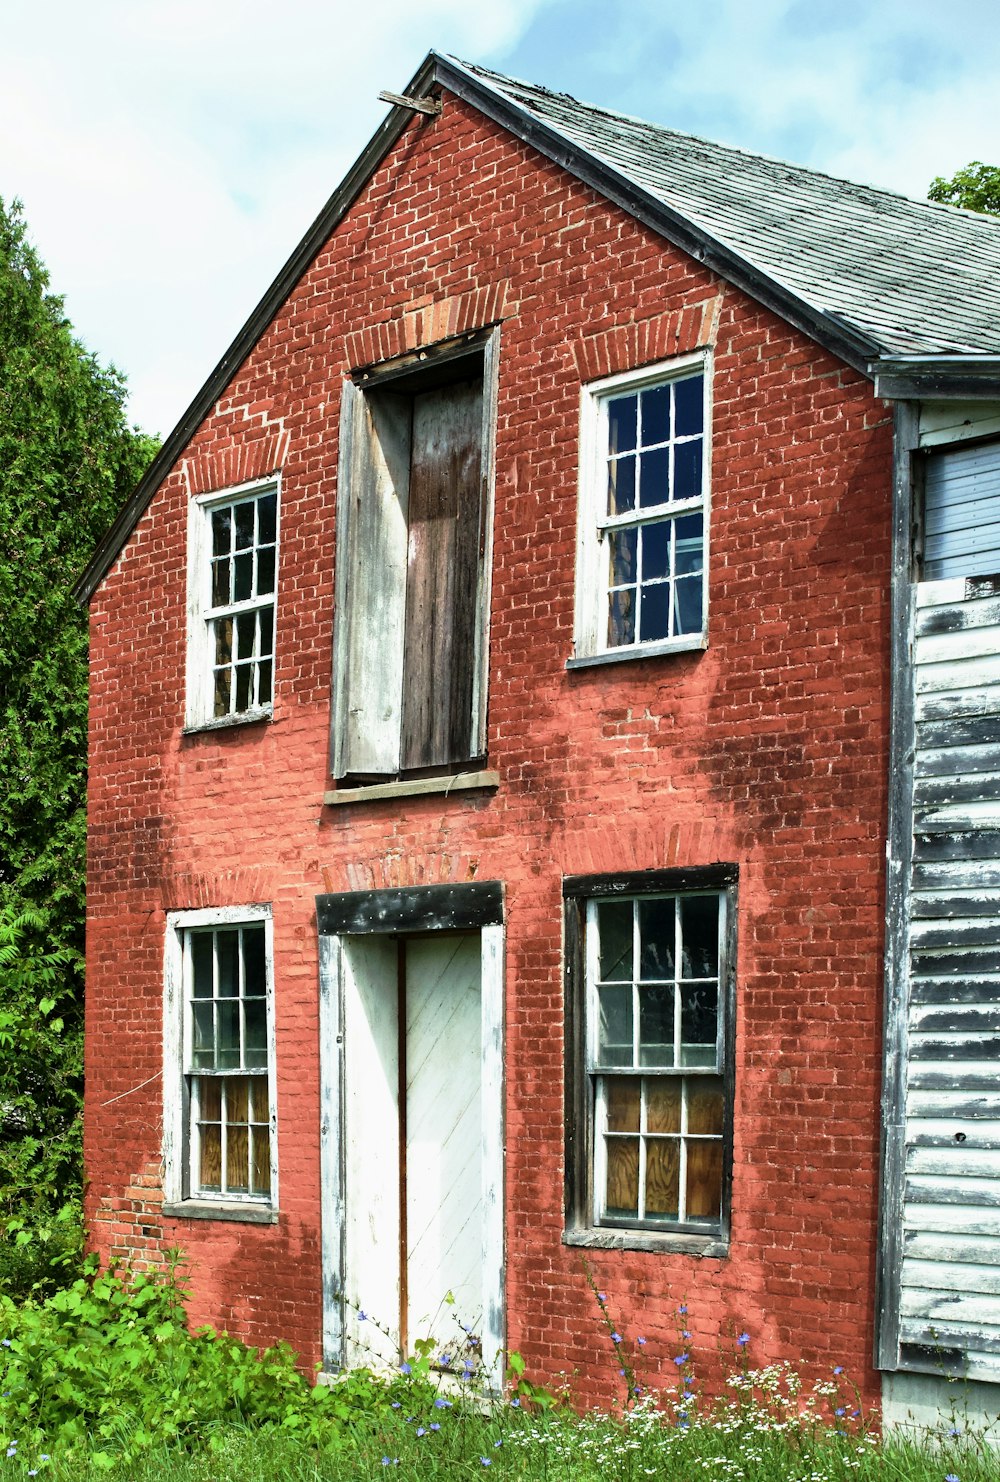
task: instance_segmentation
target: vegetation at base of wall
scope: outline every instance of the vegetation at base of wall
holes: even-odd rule
[[[933,201],[958,206],[966,209],[988,214],[1000,214],[1000,167],[984,164],[979,161],[972,161],[966,166],[958,170],[950,180],[940,177],[934,179],[928,191],[928,198]]]
[[[20,204],[0,202],[0,792],[0,1282],[5,1290],[26,1291],[79,1246],[80,1145],[87,716],[87,614],[73,596],[73,585],[157,446],[126,423],[124,381],[116,370],[102,368],[76,338],[28,235]]]
[[[576,1412],[564,1395],[533,1387],[517,1354],[511,1355],[503,1395],[490,1395],[475,1381],[438,1372],[439,1345],[424,1339],[412,1358],[387,1377],[360,1369],[313,1388],[286,1346],[259,1353],[223,1333],[188,1331],[176,1272],[165,1282],[142,1276],[129,1283],[94,1269],[54,1295],[20,1304],[0,1298],[0,1481],[37,1475],[58,1482],[101,1476],[151,1482],[174,1478],[200,1482],[348,1479],[453,1479],[485,1475],[529,1482],[632,1482],[649,1477],[678,1482],[699,1478],[779,1482],[837,1482],[897,1478],[918,1482],[997,1482],[1000,1461],[960,1417],[961,1387],[956,1388],[956,1419],[934,1446],[880,1440],[839,1369],[808,1387],[788,1364],[753,1367],[747,1334],[733,1339],[733,1370],[721,1398],[704,1397],[685,1341],[681,1308],[670,1385],[656,1393],[645,1386],[641,1337],[631,1343],[612,1327],[606,1331],[608,1362],[623,1384],[621,1402],[609,1411]],[[598,1298],[605,1329],[611,1319],[602,1293]]]

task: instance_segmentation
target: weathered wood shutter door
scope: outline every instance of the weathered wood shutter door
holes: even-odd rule
[[[481,377],[414,396],[409,491],[409,528],[403,678],[401,765],[404,769],[444,765],[469,759],[472,754],[473,718],[483,514],[483,383]]]
[[[368,394],[346,381],[342,398],[338,476],[334,690],[332,749],[333,775],[397,773],[402,699],[411,398],[384,392]]]
[[[909,888],[909,980],[906,1018],[905,1171],[902,1205],[902,1246],[898,1293],[900,1365],[965,1373],[969,1378],[1000,1380],[1000,579],[973,576],[987,565],[1000,570],[1000,556],[978,534],[1000,520],[1000,454],[995,446],[937,455],[927,469],[925,569],[945,579],[923,581],[917,588],[913,667],[914,709],[913,852]],[[973,522],[957,511],[968,501],[953,497],[967,481],[971,453],[980,478],[994,476],[994,506],[978,508]],[[931,544],[944,531],[947,541]]]

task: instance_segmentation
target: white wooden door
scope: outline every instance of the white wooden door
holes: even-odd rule
[[[405,1159],[406,1217],[406,1324],[408,1345],[429,1334],[449,1346],[459,1335],[458,1321],[481,1332],[484,1300],[484,1239],[482,1126],[481,952],[479,935],[446,935],[406,942],[406,1070]]]

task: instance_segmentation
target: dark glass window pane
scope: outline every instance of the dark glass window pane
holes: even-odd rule
[[[221,930],[216,933],[218,968],[218,996],[223,997],[236,997],[239,992],[239,930]]]
[[[680,575],[695,572],[701,573],[703,562],[703,516],[699,513],[684,516],[675,521],[675,574]]]
[[[192,933],[190,937],[193,985],[193,996],[197,998],[211,998],[213,994],[213,939],[211,933]]]
[[[634,393],[626,396],[612,399],[608,404],[608,447],[609,455],[635,449],[637,442],[637,398]]]
[[[715,895],[693,895],[680,899],[682,942],[682,967],[680,976],[684,978],[717,978],[719,971],[718,938],[719,916],[719,898]]]
[[[704,400],[703,378],[701,375],[674,382],[675,435],[679,437],[701,433],[703,429]]]
[[[272,550],[262,551],[258,553],[257,581],[256,594],[266,594],[274,591],[275,566],[275,552]]]
[[[236,534],[235,543],[237,549],[246,549],[252,547],[254,532],[254,515],[255,501],[248,501],[235,506],[235,530]]]
[[[635,503],[635,489],[636,461],[634,457],[628,456],[609,462],[608,512],[611,516],[626,513],[634,509]]]
[[[721,1214],[722,1171],[722,1141],[687,1141],[687,1214],[689,1219],[718,1222]]]
[[[244,969],[244,994],[248,997],[263,997],[266,990],[265,945],[265,931],[263,926],[243,927],[242,934]]]
[[[257,502],[258,516],[258,545],[273,544],[276,538],[276,495],[274,493],[260,497]]]
[[[223,1000],[217,1002],[216,1007],[218,1018],[218,1041],[217,1068],[222,1070],[240,1068],[240,1012],[238,1000]]]
[[[646,446],[667,441],[670,436],[670,386],[666,385],[641,392],[641,426],[642,444]]]
[[[692,577],[686,577],[674,583],[674,635],[692,634],[701,633],[703,624],[702,603],[702,577],[700,574]]]
[[[635,588],[626,588],[609,594],[609,609],[608,642],[609,647],[627,645],[635,643]]]
[[[214,1010],[211,1002],[199,1001],[194,1003],[192,1011],[193,1025],[193,1068],[198,1069],[206,1069],[215,1068],[214,1026]]]
[[[266,1066],[267,1060],[266,1027],[266,1003],[264,998],[245,1000],[245,1040],[244,1045],[245,1063],[248,1068],[258,1068]]]
[[[264,705],[270,704],[272,699],[272,665],[270,660],[265,660],[259,664],[258,683],[258,705]]]
[[[641,988],[639,996],[640,1042],[640,1064],[645,1067],[669,1067],[674,1065],[674,1011],[675,991],[672,984]]]
[[[721,1079],[705,1077],[695,1078],[687,1079],[687,1129],[689,1133],[721,1137],[723,1129],[723,1085]]]
[[[597,906],[599,941],[599,976],[602,981],[617,981],[632,980],[633,930],[633,907],[631,902],[607,902]]]
[[[643,525],[642,530],[642,577],[645,581],[670,575],[670,561],[669,554],[671,522],[665,521]]]
[[[213,549],[213,556],[228,556],[231,546],[231,538],[232,514],[231,507],[227,507],[213,511],[211,517]]]
[[[253,553],[238,555],[234,560],[234,601],[239,602],[250,599],[252,592],[253,566]]]
[[[244,712],[251,708],[251,689],[253,674],[253,664],[247,664],[238,668],[236,672],[236,702],[235,707],[236,713]]]
[[[717,1052],[718,990],[714,984],[684,985],[681,989],[681,1061],[686,1066],[715,1066]]]
[[[638,1208],[639,1138],[606,1138],[607,1165],[606,1213],[612,1217],[637,1217]]]
[[[669,637],[670,585],[668,581],[642,587],[640,618],[640,642],[650,642]]]
[[[633,1034],[632,991],[631,986],[606,986],[598,989],[599,1009],[598,1042],[598,1064],[614,1066],[632,1066],[634,1062],[633,1055]]]
[[[634,583],[636,578],[637,544],[638,532],[634,528],[609,532],[609,585],[616,586]]]
[[[215,664],[221,666],[229,663],[232,656],[232,641],[233,623],[231,618],[221,618],[214,620],[215,638]]]
[[[266,656],[272,655],[273,649],[274,609],[271,605],[260,609],[259,614],[259,654]]]
[[[230,562],[228,557],[212,563],[212,605],[217,607],[227,605],[231,602],[230,587]]]
[[[647,1102],[647,1130],[651,1133],[676,1133],[680,1131],[681,1121],[681,1083],[679,1078],[665,1077],[654,1079],[649,1079],[644,1082]]]
[[[674,475],[672,497],[676,500],[698,497],[702,491],[702,440],[698,440],[674,445]]]
[[[607,1126],[609,1131],[638,1133],[640,1125],[641,1083],[637,1077],[609,1077],[605,1082],[607,1113]]]
[[[641,469],[640,474],[639,501],[640,507],[647,508],[665,503],[670,499],[670,450],[668,446],[641,453],[640,458]]]
[[[638,903],[640,943],[640,978],[645,980],[656,979],[672,980],[674,975],[675,917],[675,897],[643,899]]]
[[[679,1207],[679,1139],[652,1139],[646,1142],[646,1172],[645,1211],[649,1218],[677,1220]]]

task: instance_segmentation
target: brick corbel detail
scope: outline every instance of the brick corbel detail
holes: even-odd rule
[[[271,423],[250,414],[245,425],[238,423],[231,428],[231,439],[220,449],[193,453],[183,460],[183,470],[190,494],[195,495],[223,490],[265,478],[279,471],[287,459],[290,437],[280,422]]]
[[[716,296],[708,300],[679,308],[663,315],[622,325],[580,338],[573,345],[573,354],[582,381],[589,381],[639,369],[643,366],[715,345],[722,297]]]
[[[495,323],[517,311],[509,300],[509,282],[503,281],[450,297],[435,300],[429,297],[416,300],[405,306],[395,318],[349,333],[346,338],[346,350],[350,369],[355,370],[399,357],[416,350]]]

